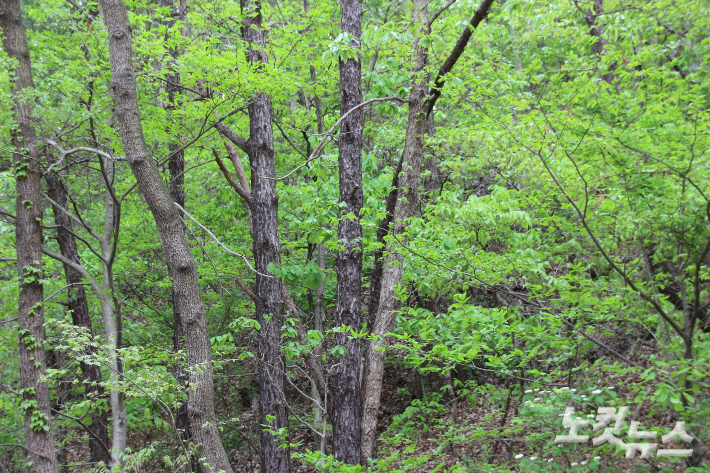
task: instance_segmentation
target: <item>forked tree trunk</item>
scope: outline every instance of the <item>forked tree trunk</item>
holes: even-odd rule
[[[410,95],[409,114],[402,160],[402,169],[399,177],[397,201],[390,233],[392,238],[387,244],[385,252],[388,256],[384,259],[378,308],[371,332],[380,339],[368,341],[365,354],[365,373],[363,377],[362,461],[376,457],[377,417],[380,401],[385,360],[386,334],[393,330],[396,319],[395,309],[398,303],[395,297],[395,289],[401,283],[403,256],[397,249],[406,242],[401,236],[405,229],[406,220],[412,216],[416,207],[417,190],[421,168],[427,118],[441,94],[446,75],[451,71],[463,52],[473,32],[488,14],[494,0],[483,0],[437,73],[433,88],[427,93],[429,81],[425,72],[428,61],[428,52],[416,38],[413,46],[415,67],[413,72],[415,79]],[[413,14],[418,17],[421,24],[420,37],[429,33],[427,0],[415,0]]]
[[[72,233],[72,222],[66,212],[68,208],[68,200],[66,190],[57,173],[50,173],[44,176],[47,183],[48,196],[63,208],[53,205],[54,220],[57,226],[57,240],[62,255],[67,259],[81,265],[75,237]],[[85,289],[82,285],[83,277],[76,269],[64,263],[66,283],[71,286],[68,290],[68,308],[75,326],[84,328],[93,339],[93,333],[92,322]],[[101,461],[108,465],[111,461],[108,432],[108,410],[97,410],[90,413],[93,420],[89,428],[89,438],[90,460],[95,463]],[[84,395],[96,402],[100,402],[105,396],[104,388],[99,384],[103,381],[100,366],[81,361],[80,366],[84,379]],[[96,355],[96,347],[88,346],[88,354]]]
[[[151,156],[143,135],[137,100],[137,87],[132,55],[132,35],[124,0],[100,0],[108,31],[114,100],[125,155],[136,178],[140,191],[146,200],[155,220],[173,281],[174,296],[184,328],[189,370],[190,395],[188,401],[188,415],[193,441],[202,446],[198,454],[200,464],[204,470],[231,472],[231,466],[219,436],[214,407],[213,368],[207,322],[196,269],[196,264],[177,210],[155,162]]]
[[[396,239],[386,245],[382,266],[382,276],[379,303],[372,329],[372,334],[378,336],[380,340],[369,340],[366,345],[363,382],[363,403],[361,452],[363,464],[368,458],[376,458],[377,423],[385,361],[385,353],[382,349],[389,343],[385,335],[392,331],[396,317],[397,302],[394,289],[401,283],[403,255],[398,251],[399,243]],[[398,198],[393,217],[393,224],[390,233],[398,238],[405,230],[403,222],[413,215],[417,194],[416,194],[423,152],[423,142],[426,125],[425,99],[429,82],[427,77],[420,76],[413,85],[410,95],[409,116],[406,134],[402,169],[399,177]],[[417,43],[415,47],[416,55],[415,61],[417,72],[423,74],[427,61],[427,51]],[[426,19],[428,0],[415,0],[415,7]]]
[[[359,108],[348,116],[341,125],[339,141],[339,195],[340,211],[338,233],[338,242],[341,247],[336,255],[337,279],[337,298],[335,316],[335,324],[348,327],[348,331],[337,333],[336,344],[345,348],[347,352],[339,358],[334,378],[333,394],[333,432],[332,449],[335,459],[350,464],[358,464],[360,460],[360,373],[361,339],[351,335],[350,331],[359,332],[362,325],[361,317],[362,229],[360,217],[363,201],[361,152],[362,154],[363,110]],[[341,31],[349,34],[352,40],[351,46],[358,50],[358,57],[339,62],[340,76],[340,108],[341,116],[362,103],[360,46],[362,9],[361,0],[341,0]]]
[[[16,242],[18,271],[20,284],[18,321],[19,330],[20,386],[25,407],[23,411],[26,447],[32,462],[32,471],[39,473],[54,473],[58,472],[57,451],[53,435],[48,383],[40,381],[46,372],[44,309],[44,293],[42,283],[42,232],[41,227],[42,207],[40,190],[41,176],[36,134],[32,121],[33,101],[24,96],[27,91],[34,88],[29,52],[21,13],[20,0],[0,0],[0,32],[2,36],[4,52],[17,61],[12,88],[14,118],[19,128],[12,133],[12,143],[16,150],[14,156],[16,183]]]

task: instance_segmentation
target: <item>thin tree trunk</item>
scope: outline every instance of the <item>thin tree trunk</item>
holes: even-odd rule
[[[333,399],[333,432],[332,449],[335,459],[350,464],[360,464],[360,373],[361,339],[351,335],[350,331],[359,332],[362,326],[361,317],[362,227],[360,221],[360,213],[363,204],[362,171],[361,156],[362,152],[363,113],[362,107],[349,115],[341,125],[339,144],[339,193],[340,213],[338,232],[340,249],[336,256],[337,280],[337,298],[334,323],[348,327],[348,331],[337,333],[336,344],[345,348],[347,352],[338,360],[332,393]],[[360,53],[358,57],[339,62],[341,99],[340,108],[341,116],[362,103],[361,70]],[[362,7],[361,0],[341,0],[341,32],[349,34],[352,40],[351,46],[359,50],[362,29],[361,25]]]
[[[207,322],[196,269],[196,264],[179,215],[155,162],[152,158],[144,138],[138,109],[136,77],[133,65],[131,30],[125,5],[123,0],[100,0],[108,32],[114,99],[124,151],[138,184],[140,191],[145,198],[157,225],[172,278],[176,305],[179,310],[184,329],[189,371],[190,396],[188,400],[188,415],[193,441],[202,446],[198,455],[205,470],[223,470],[228,473],[232,471],[227,455],[220,439],[214,407],[213,368]]]
[[[113,264],[115,259],[115,252],[120,226],[120,207],[114,199],[113,193],[113,183],[115,175],[115,163],[99,158],[105,185],[104,200],[105,210],[103,234],[99,240],[102,258],[102,281],[99,297],[106,341],[109,347],[110,361],[110,379],[113,386],[118,385],[123,375],[123,366],[118,353],[122,343],[122,328],[120,304],[114,292]],[[128,423],[125,399],[125,394],[119,389],[111,389],[110,398],[112,417],[112,458],[110,463],[111,467],[120,461],[127,444]]]
[[[325,285],[322,279],[316,290],[315,298],[314,321],[314,330],[323,334],[325,317],[325,306],[324,295]],[[314,424],[317,426],[325,423],[325,412],[319,406],[323,405],[324,399],[321,398],[320,394],[315,382],[312,382],[312,396],[314,400]],[[325,248],[323,243],[318,243],[316,250],[316,258],[318,267],[323,271],[325,270]],[[324,427],[320,441],[319,449],[322,453],[326,454],[326,440],[327,432]],[[318,344],[313,351],[316,362],[320,362],[323,352],[322,344]]]
[[[75,238],[72,233],[72,220],[67,216],[68,206],[68,200],[66,190],[58,175],[53,172],[45,176],[48,194],[63,210],[53,205],[54,220],[57,226],[57,240],[62,255],[77,264],[81,264]],[[68,289],[68,310],[71,314],[74,326],[85,328],[92,339],[94,335],[85,288],[81,285],[83,280],[82,275],[71,266],[64,264],[64,271],[67,284],[73,286]],[[111,457],[104,447],[109,445],[108,430],[108,410],[99,408],[90,413],[93,420],[89,428],[90,432],[89,437],[90,461],[94,463],[102,461],[107,465],[111,462]],[[103,381],[100,366],[86,363],[82,361],[80,367],[84,377],[84,396],[97,402],[101,402],[105,395],[104,388],[99,384]],[[90,345],[87,350],[90,355],[96,355],[96,348]]]
[[[248,107],[250,122],[250,134],[247,147],[251,168],[251,209],[254,229],[252,235],[256,277],[255,285],[256,303],[256,319],[261,327],[258,338],[260,370],[259,376],[260,390],[260,412],[262,425],[268,425],[270,430],[288,429],[288,416],[285,397],[285,358],[281,348],[281,329],[284,319],[284,305],[281,290],[281,281],[268,273],[267,266],[272,263],[280,264],[280,244],[278,234],[278,197],[276,191],[276,175],[272,115],[272,101],[266,93],[258,93],[252,97]],[[265,33],[262,26],[262,14],[259,1],[241,0],[241,8],[246,16],[243,22],[243,36],[248,45],[247,58],[250,63],[258,66],[268,62],[265,46]],[[261,430],[261,466],[264,473],[280,473],[289,471],[290,448],[279,448],[280,440],[265,428]]]
[[[12,86],[14,118],[19,128],[12,131],[12,143],[16,150],[14,156],[16,183],[16,239],[18,274],[20,283],[18,320],[19,328],[20,387],[25,407],[23,411],[26,443],[33,470],[38,473],[54,473],[58,472],[57,451],[54,439],[48,385],[40,380],[46,373],[44,310],[44,293],[42,283],[42,232],[41,227],[42,207],[40,190],[41,176],[36,134],[32,121],[33,101],[24,99],[25,91],[34,88],[30,58],[19,0],[0,0],[0,32],[3,37],[3,50],[12,58],[18,61]]]
[[[488,14],[494,0],[483,0],[437,73],[433,88],[427,94],[428,78],[425,72],[428,61],[428,51],[415,38],[414,51],[414,75],[416,79],[411,90],[408,122],[402,160],[402,168],[399,178],[397,204],[394,212],[392,234],[395,238],[388,243],[385,252],[388,256],[384,259],[379,304],[371,332],[380,339],[368,341],[365,354],[365,371],[363,383],[362,451],[363,462],[376,456],[377,423],[385,361],[384,349],[388,342],[386,335],[393,330],[396,317],[395,312],[398,302],[395,296],[395,288],[401,283],[403,256],[397,249],[404,243],[401,236],[405,229],[406,220],[413,216],[417,200],[417,190],[421,168],[427,118],[441,94],[446,75],[451,71],[463,52],[474,30]],[[414,0],[414,15],[418,17],[421,24],[420,37],[429,33],[427,0]]]

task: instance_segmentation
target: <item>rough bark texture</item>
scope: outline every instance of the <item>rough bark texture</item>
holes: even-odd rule
[[[68,208],[68,200],[66,190],[58,175],[53,172],[45,176],[47,184],[48,196],[62,208],[53,205],[54,220],[57,227],[57,240],[62,255],[67,259],[81,265],[75,237],[72,233],[72,222],[66,212]],[[71,286],[67,291],[68,299],[68,308],[75,326],[84,328],[93,339],[92,321],[85,289],[81,284],[83,279],[81,273],[71,266],[64,264],[66,283]],[[89,427],[89,436],[90,461],[95,463],[101,461],[108,465],[111,460],[110,452],[106,448],[110,445],[108,434],[108,410],[100,407],[90,413],[93,420]],[[84,379],[84,395],[96,402],[103,400],[105,393],[103,387],[99,384],[103,381],[100,366],[81,362],[80,366]],[[96,347],[90,346],[86,349],[90,355],[96,355]]]
[[[332,394],[334,407],[332,420],[333,428],[332,453],[337,460],[350,464],[358,464],[360,460],[360,373],[361,339],[352,337],[349,330],[360,332],[361,326],[361,285],[362,257],[360,213],[363,203],[361,151],[362,144],[363,112],[362,107],[349,115],[341,125],[339,143],[339,192],[340,215],[338,233],[340,249],[336,254],[337,286],[337,298],[334,324],[349,327],[348,331],[336,335],[336,344],[345,347],[347,353],[339,359],[334,378]],[[361,73],[360,57],[339,62],[340,76],[340,108],[341,116],[362,102]],[[353,41],[352,46],[358,49],[362,30],[361,25],[362,8],[361,0],[341,0],[341,31],[349,33]]]
[[[23,99],[25,93],[34,88],[29,53],[19,0],[0,0],[0,32],[2,36],[4,52],[17,61],[12,89],[14,118],[18,126],[12,135],[12,143],[17,151],[14,155],[16,178],[16,234],[17,264],[20,283],[18,320],[19,324],[20,385],[23,401],[33,403],[23,411],[25,428],[25,439],[29,458],[33,462],[32,471],[39,473],[58,472],[57,452],[53,436],[48,384],[39,380],[46,372],[44,312],[44,293],[42,283],[42,234],[41,225],[42,207],[40,191],[41,176],[36,134],[32,121],[32,100]]]
[[[258,337],[260,370],[259,374],[261,423],[274,431],[288,428],[288,416],[285,397],[285,358],[281,348],[280,333],[284,318],[283,302],[280,279],[269,274],[267,268],[270,263],[280,263],[280,246],[278,234],[278,197],[276,191],[276,177],[271,98],[267,94],[258,93],[252,97],[248,109],[250,120],[250,136],[246,145],[251,167],[251,207],[254,230],[252,234],[255,268],[257,272],[255,285],[256,303],[256,319],[261,326]],[[262,15],[259,3],[251,0],[241,0],[241,7],[246,16],[243,22],[243,36],[248,45],[247,60],[256,67],[268,61],[265,49],[265,33],[262,27]],[[263,473],[289,472],[289,448],[279,448],[279,439],[265,428],[261,433],[261,464]]]
[[[427,119],[441,93],[446,77],[462,54],[474,30],[488,14],[494,0],[483,0],[467,26],[461,34],[451,52],[439,69],[432,90],[427,94],[428,79],[424,73],[428,60],[428,51],[415,40],[414,46],[415,79],[410,96],[410,107],[397,196],[397,203],[393,217],[392,238],[386,247],[381,282],[379,305],[371,332],[380,339],[367,342],[365,357],[365,372],[363,377],[362,456],[363,461],[376,456],[377,420],[384,371],[385,353],[382,348],[386,347],[388,341],[385,335],[393,330],[396,318],[394,313],[398,302],[395,296],[395,288],[401,283],[403,258],[397,249],[403,242],[400,236],[405,229],[406,220],[414,214],[417,200],[417,190],[423,155],[424,137],[427,127]],[[419,20],[422,25],[428,25],[427,0],[416,0],[414,4],[414,14],[419,16]],[[420,33],[427,34],[429,27],[423,26]]]
[[[278,201],[274,180],[276,176],[273,140],[271,100],[265,93],[254,96],[249,106],[250,124],[249,155],[252,172],[252,200],[251,205],[254,231],[252,236],[256,275],[255,293],[257,297],[256,308],[256,319],[261,326],[258,337],[260,370],[259,374],[261,422],[275,431],[289,427],[285,396],[285,361],[281,346],[280,331],[284,321],[283,300],[281,293],[281,280],[269,274],[267,268],[270,263],[280,264],[280,248],[277,225]],[[266,473],[285,472],[289,470],[289,448],[279,448],[279,439],[267,430],[261,430],[262,470]],[[273,421],[267,420],[272,415]]]
[[[41,229],[41,209],[39,152],[36,147],[37,139],[32,120],[32,101],[23,99],[24,92],[34,87],[29,54],[19,0],[1,0],[0,5],[0,27],[3,38],[3,48],[8,55],[18,61],[12,89],[14,118],[19,128],[12,134],[12,142],[17,151],[14,155],[16,174],[16,237],[17,261],[20,284],[18,322],[19,328],[20,386],[24,401],[29,401],[33,404],[24,410],[25,438],[33,471],[40,473],[58,471],[57,454],[53,437],[48,385],[39,379],[46,373],[44,342],[45,336],[42,276]]]
[[[125,5],[122,0],[101,0],[101,5],[108,30],[114,99],[125,154],[137,181],[140,191],[146,200],[159,230],[164,251],[173,280],[174,298],[180,314],[185,334],[185,344],[190,371],[189,380],[191,388],[188,401],[188,415],[193,441],[202,446],[198,456],[202,469],[231,472],[231,467],[218,433],[214,408],[213,373],[210,342],[194,257],[188,243],[180,217],[155,162],[151,157],[143,135],[137,101],[136,77],[133,65],[131,30]]]
[[[171,142],[167,145],[170,156],[168,166],[170,179],[169,184],[170,197],[183,208],[185,207],[184,180],[184,171],[185,167],[184,154],[181,145],[176,142]],[[177,101],[180,91],[180,84],[181,78],[179,72],[175,71],[175,62],[182,52],[175,48],[170,48],[169,53],[173,60],[169,62],[170,73],[166,74],[167,109],[171,112],[178,107]],[[173,307],[173,323],[174,329],[173,338],[174,350],[178,352],[185,349],[185,335],[179,308],[175,301],[174,289],[171,287],[171,299]],[[183,402],[176,410],[175,417],[176,426],[184,441],[188,441],[190,437],[188,419],[187,402]],[[177,380],[185,391],[188,376],[184,369],[178,364],[175,374]],[[176,15],[185,26],[187,18],[185,0],[180,0]],[[174,9],[174,0],[160,0],[162,6]],[[168,28],[174,26],[174,21],[164,22]],[[183,27],[182,32],[183,36],[187,33]]]

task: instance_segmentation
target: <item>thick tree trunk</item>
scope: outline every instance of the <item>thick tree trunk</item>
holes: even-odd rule
[[[44,293],[42,283],[42,234],[41,227],[42,207],[40,191],[41,177],[36,133],[32,121],[32,101],[23,98],[25,91],[34,88],[29,53],[19,0],[0,0],[0,32],[3,38],[3,49],[10,57],[18,61],[12,87],[14,118],[19,128],[12,133],[12,143],[16,150],[14,155],[16,184],[16,239],[18,274],[20,283],[18,319],[19,331],[20,385],[24,403],[27,407],[23,409],[26,445],[33,471],[40,473],[54,473],[58,472],[57,451],[53,436],[48,384],[40,380],[46,371],[44,311]]]
[[[122,0],[101,0],[101,5],[108,30],[114,99],[125,154],[137,181],[140,191],[145,198],[157,224],[173,283],[175,302],[179,310],[185,333],[185,343],[190,371],[188,384],[192,387],[188,401],[188,415],[193,442],[203,445],[198,455],[204,470],[232,472],[229,461],[219,436],[214,408],[213,373],[210,343],[205,312],[196,269],[196,264],[186,237],[180,217],[155,162],[151,157],[143,135],[137,101],[136,77],[133,64],[131,30],[125,5]]]
[[[168,166],[170,179],[169,184],[170,197],[183,208],[185,207],[184,178],[185,163],[184,158],[184,152],[179,144],[174,141],[167,145],[170,156]],[[180,73],[174,70],[175,62],[182,52],[176,48],[170,48],[169,52],[173,60],[169,63],[170,71],[166,76],[167,108],[171,111],[175,110],[178,106],[177,100],[180,92]],[[174,332],[173,336],[174,350],[177,352],[185,349],[185,335],[179,308],[175,301],[174,288],[171,288],[171,299],[173,307],[173,320]],[[190,437],[188,418],[188,405],[185,401],[177,409],[175,416],[176,427],[180,433],[184,441],[188,441]],[[188,375],[179,363],[175,375],[184,392],[189,396],[186,387]],[[187,19],[186,4],[185,0],[180,0],[177,15],[181,22],[186,26]],[[161,0],[162,6],[173,8],[174,4],[173,0]],[[170,21],[165,23],[169,27],[173,26],[174,21]],[[186,35],[185,28],[182,28],[182,36]]]
[[[359,332],[362,326],[361,317],[362,227],[359,219],[363,201],[361,154],[362,150],[363,112],[362,107],[349,115],[341,125],[339,144],[339,155],[340,217],[338,231],[340,249],[336,255],[337,279],[336,325],[349,327],[348,331],[337,334],[335,343],[346,348],[346,353],[339,359],[334,378],[333,394],[333,434],[332,449],[335,459],[350,464],[358,464],[360,460],[360,373],[361,339],[350,335],[350,331]],[[339,61],[341,101],[341,116],[362,102],[361,73],[361,62],[359,57]],[[341,31],[350,35],[353,42],[351,46],[360,49],[362,7],[361,0],[341,0]]]
[[[280,264],[280,245],[278,235],[278,199],[274,180],[276,176],[273,137],[271,99],[265,94],[258,94],[252,98],[249,108],[250,124],[249,155],[252,171],[251,175],[252,199],[251,205],[254,230],[252,236],[256,275],[255,293],[257,297],[256,306],[256,320],[261,326],[258,338],[260,370],[259,374],[261,423],[274,431],[288,428],[288,416],[285,397],[285,359],[281,347],[281,329],[284,319],[283,302],[280,279],[269,275],[267,268],[270,263]],[[289,472],[289,448],[279,448],[280,440],[273,434],[265,429],[261,431],[262,471],[266,473]]]
[[[62,255],[67,259],[81,265],[75,237],[72,233],[72,222],[67,214],[68,208],[68,200],[66,190],[58,175],[53,172],[45,176],[48,193],[52,200],[62,207],[53,206],[54,219],[57,226],[57,240]],[[68,308],[75,326],[84,328],[93,339],[93,333],[92,322],[85,289],[82,285],[83,277],[76,269],[64,263],[64,270],[67,284],[72,286],[68,289]],[[94,463],[102,461],[107,465],[111,462],[110,453],[104,448],[110,445],[108,435],[108,410],[100,407],[90,414],[93,420],[89,428],[90,432],[89,437],[90,459]],[[101,402],[105,395],[104,388],[99,384],[103,381],[100,366],[81,362],[80,367],[84,377],[85,396],[97,402]],[[92,355],[96,355],[96,348],[90,345],[87,352]]]
[[[246,145],[251,167],[251,201],[253,253],[256,272],[255,290],[256,319],[261,327],[258,338],[259,354],[260,413],[262,425],[269,425],[261,433],[261,466],[264,473],[289,472],[290,449],[279,447],[280,441],[270,430],[288,429],[288,415],[285,396],[285,358],[281,348],[280,334],[284,319],[284,307],[280,279],[269,274],[267,268],[270,263],[280,264],[280,244],[278,234],[278,196],[276,192],[276,173],[271,100],[267,94],[257,92],[251,99],[248,108],[250,120],[250,136]],[[241,8],[245,15],[242,28],[243,36],[248,45],[247,60],[257,66],[268,62],[265,46],[265,33],[262,26],[262,15],[259,1],[241,0]]]

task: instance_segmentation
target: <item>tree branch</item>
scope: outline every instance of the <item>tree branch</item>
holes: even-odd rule
[[[462,54],[473,32],[488,14],[490,10],[493,0],[483,0],[483,1],[458,39],[451,52],[442,65],[438,72],[432,88],[429,93],[429,97],[426,102],[425,110],[427,117],[431,112],[436,102],[440,96],[445,80],[445,76],[451,71]]]

